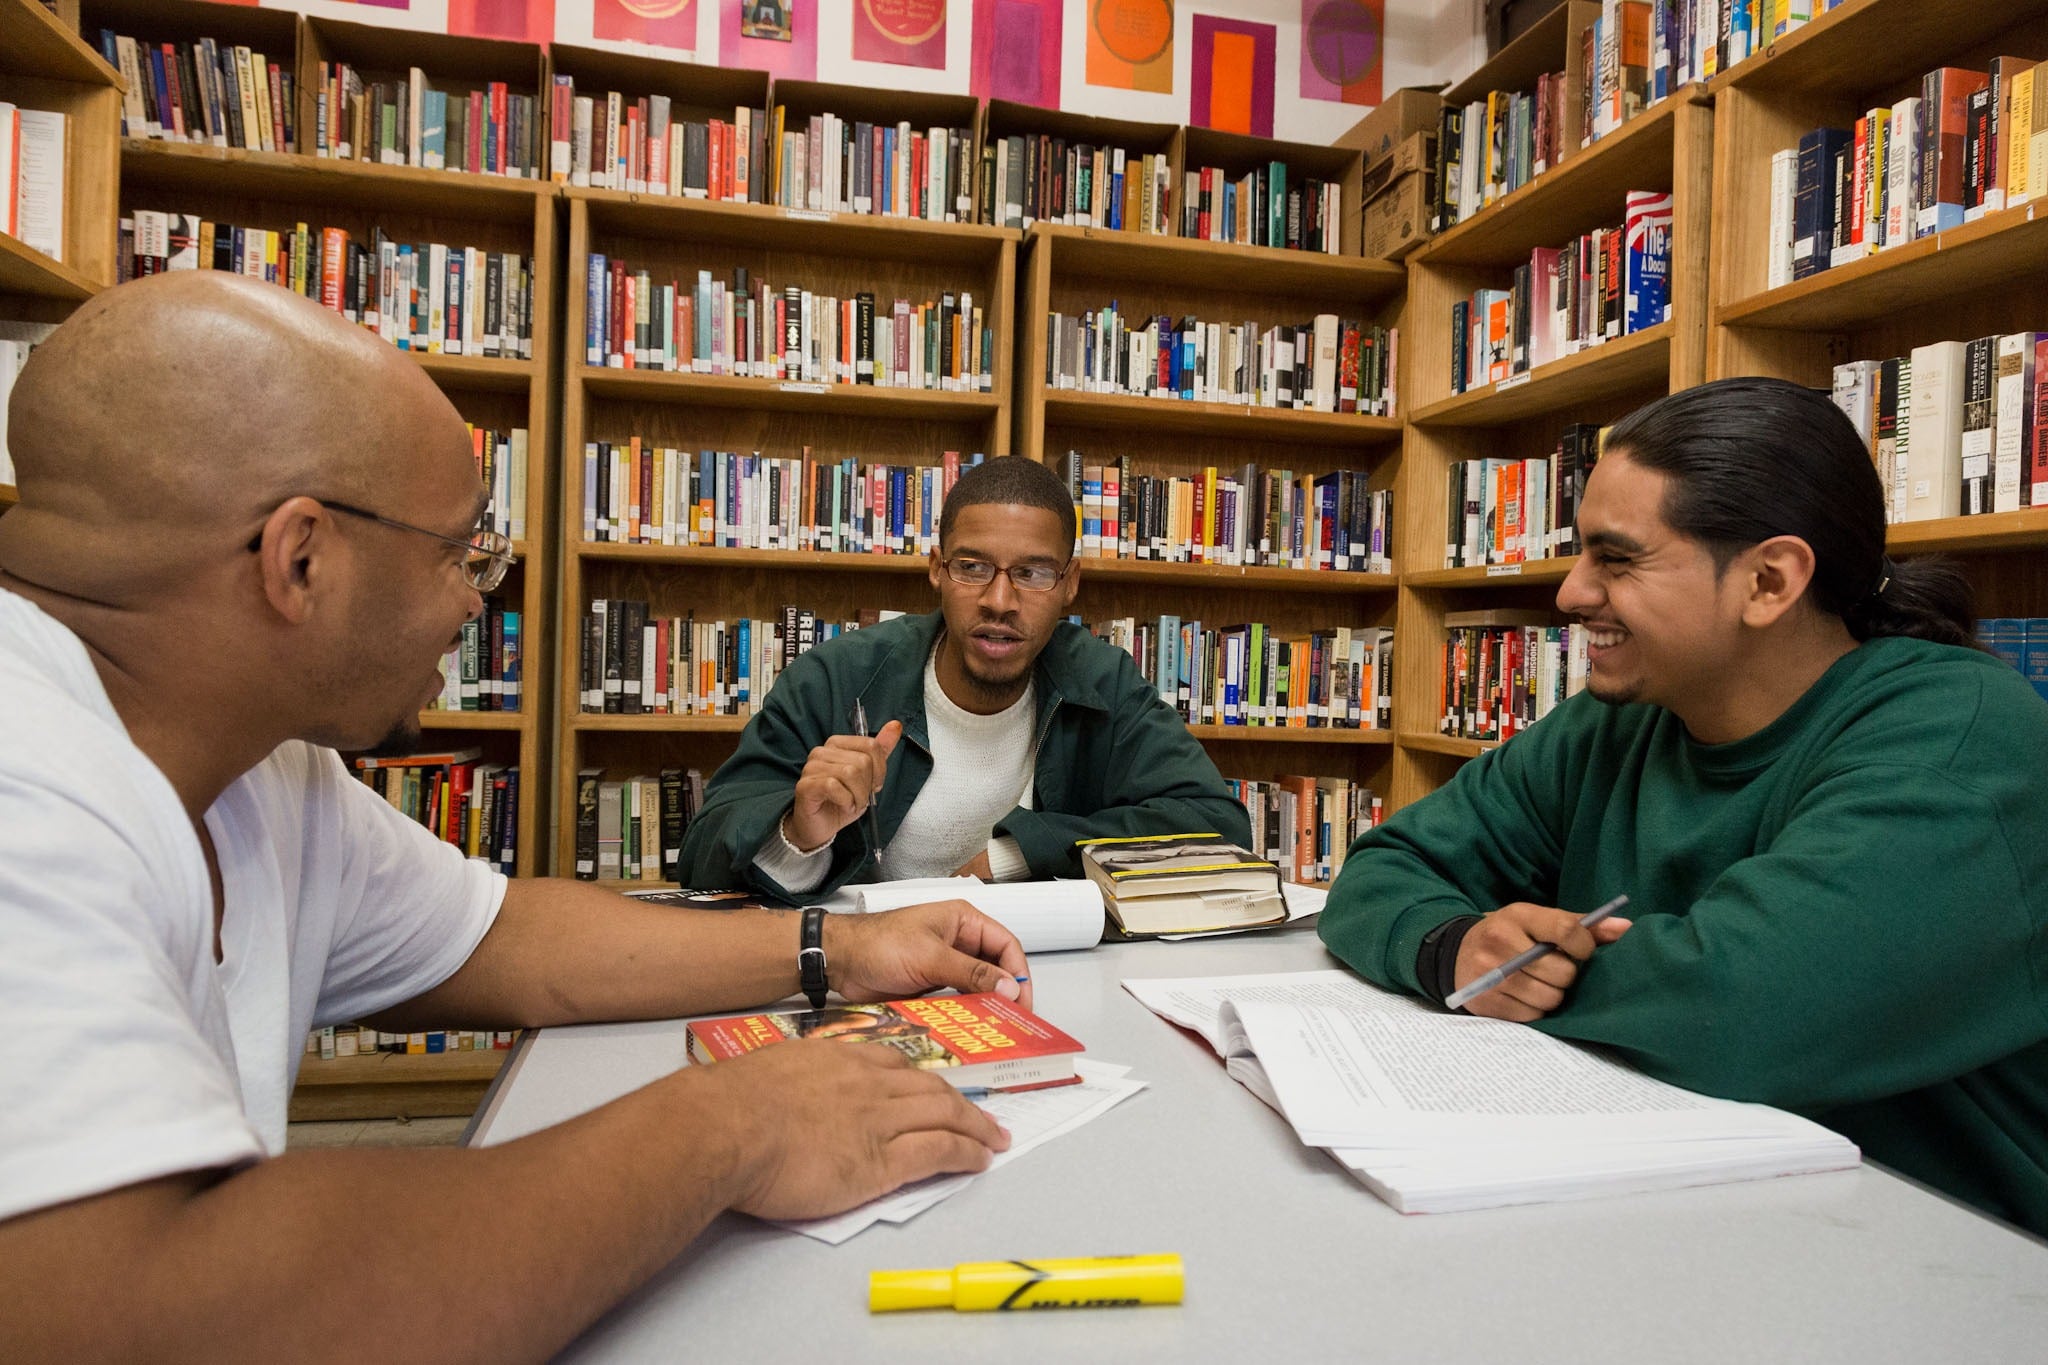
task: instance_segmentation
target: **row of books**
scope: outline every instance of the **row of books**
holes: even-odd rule
[[[984,308],[968,293],[947,292],[918,304],[899,296],[888,311],[879,310],[872,291],[841,297],[790,285],[778,290],[738,268],[731,286],[700,269],[691,285],[673,276],[667,280],[595,252],[588,260],[585,359],[589,365],[809,382],[964,392],[992,392],[996,342]]]
[[[584,454],[584,539],[599,542],[875,554],[927,554],[936,547],[942,502],[962,472],[982,462],[983,455],[947,451],[935,466],[816,459],[807,448],[795,458],[716,450],[690,452],[634,437],[622,442],[586,442]]]
[[[444,689],[430,709],[452,712],[519,712],[522,708],[523,640],[522,612],[506,607],[504,600],[496,595],[486,598],[483,613],[476,619],[464,622],[452,665],[444,666]]]
[[[413,66],[404,80],[366,82],[350,64],[321,62],[316,96],[313,150],[318,156],[394,165],[529,178],[537,177],[535,96],[512,91],[505,81],[488,81],[472,88],[445,90],[430,85],[423,70]]]
[[[468,857],[481,859],[510,876],[515,870],[522,779],[519,766],[484,762],[479,748],[462,749],[397,757],[360,757],[354,760],[359,778],[408,818],[422,824],[438,838],[458,846]]]
[[[1601,447],[1605,429],[1592,424],[1571,424],[1562,431],[1550,456],[1530,459],[1485,458],[1453,462],[1449,472],[1445,568],[1516,563],[1578,554],[1580,550],[1575,514]]]
[[[378,1030],[368,1025],[346,1024],[313,1030],[308,1036],[304,1054],[324,1060],[378,1054],[419,1055],[474,1051],[510,1050],[516,1037],[515,1031],[430,1030],[402,1033]]]
[[[1065,138],[1044,134],[1023,134],[991,138],[983,148],[981,192],[978,222],[1025,229],[1040,221],[1159,235],[1170,234],[1170,158],[1162,153],[1135,154],[1120,148],[1068,142]]]
[[[1441,733],[1450,737],[1504,742],[1536,722],[1567,698],[1584,689],[1587,672],[1587,634],[1583,625],[1552,625],[1546,612],[1496,611],[1447,613],[1440,678]]]
[[[213,269],[248,275],[288,287],[378,334],[401,349],[490,358],[532,358],[532,258],[440,243],[396,242],[376,228],[365,243],[340,227],[313,228],[301,221],[288,232],[218,223],[189,214],[137,209],[119,220],[119,279],[183,269]]]
[[[676,882],[680,879],[679,859],[683,838],[703,799],[705,781],[700,769],[666,768],[657,773],[606,781],[601,768],[580,769],[577,780],[574,875],[581,880]]]
[[[0,231],[58,262],[64,261],[66,147],[69,129],[69,116],[55,111],[23,107],[0,100]]]
[[[1080,553],[1085,557],[1377,573],[1391,573],[1392,490],[1371,488],[1367,473],[1347,470],[1298,477],[1290,470],[1263,471],[1251,463],[1227,472],[1210,465],[1194,476],[1136,475],[1129,470],[1129,457],[1097,466],[1072,450],[1067,456],[1069,484],[1075,486],[1082,528]]]
[[[1163,701],[1191,724],[1281,728],[1379,729],[1391,727],[1392,630],[1379,627],[1340,628],[1296,634],[1255,623],[1206,628],[1198,619],[1167,615],[1146,622],[1130,616],[1093,624],[1091,632],[1132,654],[1142,674],[1156,686]]]
[[[1752,56],[1848,0],[1653,0],[1653,46],[1659,71],[1668,63],[1670,90],[1694,81],[1708,79]]]
[[[672,98],[659,93],[630,100],[616,90],[601,96],[575,94],[573,76],[557,74],[552,86],[550,176],[558,184],[722,201],[762,203],[767,165],[766,110],[735,106],[732,119],[675,119]]]
[[[1184,173],[1181,206],[1181,236],[1190,239],[1336,254],[1344,252],[1342,185],[1312,177],[1291,179],[1286,162],[1273,161],[1234,178],[1218,167],[1188,168]]]
[[[1661,324],[1670,317],[1671,193],[1633,190],[1626,195],[1624,224],[1594,231],[1558,247],[1535,250],[1528,263],[1515,267],[1510,289],[1484,288],[1452,305],[1451,392],[1455,394],[1502,381],[1583,350]]]
[[[2048,701],[2048,618],[1986,617],[1976,623],[1976,637],[1982,646],[2020,671],[2043,699]]]
[[[581,710],[592,713],[697,715],[753,715],[759,708],[782,668],[809,649],[847,631],[903,614],[864,608],[856,621],[833,621],[792,605],[784,605],[777,619],[697,620],[694,613],[678,618],[653,615],[645,601],[594,598],[583,620],[580,665]]]
[[[1276,864],[1286,880],[1300,883],[1327,882],[1337,876],[1352,841],[1384,819],[1384,801],[1368,787],[1344,777],[1284,775],[1267,780],[1225,779],[1232,796],[1246,809],[1252,833],[1251,853]]]
[[[125,137],[178,141],[262,151],[291,152],[296,150],[296,79],[288,57],[282,64],[244,45],[222,45],[209,37],[182,43],[144,43],[102,27],[99,34],[102,56],[124,77],[122,133]]]
[[[1582,68],[1586,75],[1579,141],[1585,147],[1616,132],[1657,98],[1653,78],[1655,56],[1653,52],[1654,0],[1603,0],[1601,13],[1580,32]],[[1673,6],[1666,4],[1667,42],[1669,17]]]
[[[776,152],[772,202],[779,206],[804,211],[915,218],[928,221],[972,222],[976,163],[973,130],[935,126],[919,132],[907,120],[893,125],[847,120],[831,113],[810,115],[801,128],[792,127],[784,105],[773,110],[773,147]]]
[[[1886,493],[1889,520],[1903,522],[2011,511],[2048,504],[2048,404],[2041,380],[2048,377],[2048,332],[2023,332],[1925,344],[1898,358],[1849,362],[1834,369],[1832,393],[1868,445]]]
[[[516,542],[526,539],[526,524],[529,435],[526,427],[500,431],[467,423],[477,472],[490,498],[480,522],[480,528],[495,531]]]
[[[1898,246],[2048,193],[2048,75],[2027,58],[1999,57],[1986,72],[1946,66],[1924,74],[1915,95],[1870,109],[1849,128],[1818,127],[1772,157],[1767,282],[1773,287]]]
[[[1432,231],[1440,232],[1466,219],[1555,166],[1579,144],[1566,141],[1566,76],[1560,72],[1540,75],[1534,92],[1494,91],[1465,105],[1446,104],[1440,114],[1431,210]]]
[[[1114,300],[1107,307],[1079,314],[1048,313],[1045,365],[1049,387],[1062,390],[1385,417],[1394,415],[1398,331],[1325,313],[1299,324],[1229,323],[1163,315],[1126,316]]]

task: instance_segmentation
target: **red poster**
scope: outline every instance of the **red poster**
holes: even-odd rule
[[[450,34],[540,43],[552,42],[553,37],[555,0],[448,0],[448,30]]]
[[[593,33],[597,39],[637,42],[693,53],[697,45],[697,11],[693,0],[594,0]]]
[[[935,69],[945,68],[947,0],[856,0],[851,54],[858,60]]]

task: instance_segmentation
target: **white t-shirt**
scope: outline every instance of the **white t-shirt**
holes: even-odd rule
[[[215,964],[212,893],[200,843],[168,780],[130,740],[77,636],[23,598],[0,590],[0,1219],[172,1173],[238,1164],[283,1151],[288,1098],[309,1029],[374,1013],[417,996],[451,976],[494,922],[506,879],[435,838],[349,776],[333,751],[289,742],[234,782],[205,815],[224,878],[223,962]]]

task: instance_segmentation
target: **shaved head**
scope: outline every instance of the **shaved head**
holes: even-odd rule
[[[199,812],[235,777],[287,738],[361,749],[392,735],[417,737],[417,712],[439,688],[438,661],[482,602],[462,574],[465,543],[485,503],[464,420],[418,364],[373,334],[283,287],[225,272],[195,271],[152,276],[96,295],[32,353],[14,388],[7,424],[21,501],[0,520],[0,588],[22,595],[70,629],[87,649],[129,731]]]
[[[30,355],[13,393],[8,427],[22,505],[0,522],[0,565],[27,580],[105,600],[122,586],[176,572],[201,548],[246,539],[281,500],[298,493],[361,504],[387,492],[435,444],[467,449],[462,419],[418,366],[368,331],[284,288],[225,272],[191,271],[149,277],[96,296]]]

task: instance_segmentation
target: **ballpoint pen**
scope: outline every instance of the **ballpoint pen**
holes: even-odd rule
[[[875,813],[875,793],[870,793],[865,814],[866,829],[873,854],[878,863],[882,848],[877,817]],[[864,703],[856,697],[853,714],[856,735],[863,740],[871,739]]]
[[[1444,1002],[1447,1008],[1454,1010],[1503,983],[1507,978],[1555,950],[1557,945],[1550,943],[1538,943],[1486,973],[1447,997]],[[1578,926],[1589,928],[1625,907],[1630,899],[1627,895],[1620,895],[1578,919]]]

